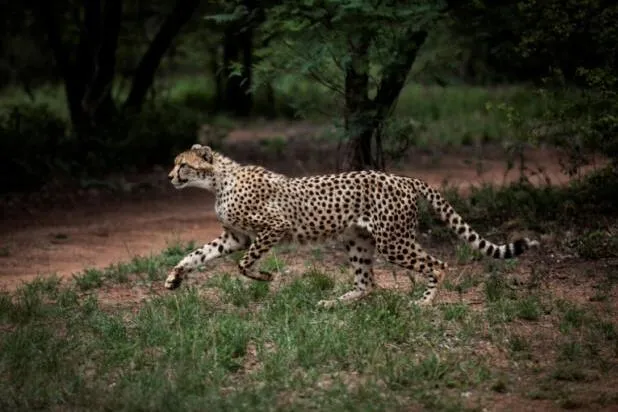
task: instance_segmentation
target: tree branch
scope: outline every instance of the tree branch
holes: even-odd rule
[[[425,31],[415,31],[404,37],[396,51],[395,55],[403,56],[390,66],[389,66],[383,77],[378,89],[376,96],[373,100],[376,108],[376,121],[382,119],[391,109],[403,87],[408,74],[416,58],[420,48],[427,38],[428,33]]]
[[[154,76],[162,58],[176,36],[183,26],[190,19],[200,2],[200,0],[179,0],[171,13],[164,21],[155,37],[140,62],[133,77],[132,88],[124,104],[124,109],[129,110],[138,111],[141,107],[145,97],[154,80]]]

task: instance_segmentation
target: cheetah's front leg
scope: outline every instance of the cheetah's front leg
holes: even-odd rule
[[[254,240],[247,251],[239,262],[239,269],[241,274],[255,280],[268,281],[272,281],[272,274],[265,271],[254,272],[250,269],[260,257],[269,250],[283,238],[287,230],[287,226],[283,225],[276,225],[278,226],[273,226],[259,233]]]
[[[250,240],[248,236],[226,229],[220,236],[202,247],[190,253],[186,256],[172,269],[165,282],[166,289],[175,289],[179,287],[185,275],[199,266],[211,260],[238,250],[243,250],[248,247]]]

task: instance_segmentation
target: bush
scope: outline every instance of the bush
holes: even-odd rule
[[[168,163],[175,154],[196,142],[197,138],[197,131],[200,125],[206,121],[206,115],[199,111],[189,109],[184,106],[164,103],[145,108],[139,115],[130,120],[130,125],[128,135],[125,141],[116,145],[117,151],[112,147],[110,151],[120,153],[122,157],[122,163],[131,166],[140,168],[156,164]],[[140,153],[139,159],[136,159],[135,153]]]
[[[21,189],[25,186],[30,187],[39,183],[48,176],[53,169],[66,169],[67,165],[61,157],[55,155],[67,144],[67,132],[69,128],[67,122],[56,114],[46,105],[19,104],[11,107],[4,113],[0,115],[0,187],[4,191]]]
[[[10,108],[0,117],[0,173],[0,193],[33,189],[58,174],[73,177],[98,176],[115,171],[144,169],[153,165],[169,163],[175,154],[196,142],[198,126],[205,121],[205,114],[179,105],[165,103],[145,107],[140,114],[131,118],[121,117],[98,129],[87,139],[80,140],[72,131],[68,122],[56,114],[46,105],[21,104]]]
[[[580,167],[588,164],[590,156],[600,152],[613,161],[618,161],[618,101],[616,97],[615,88],[618,84],[618,74],[602,70],[586,74],[586,80],[590,88],[580,90],[575,93],[571,93],[572,98],[564,98],[564,88],[550,91],[542,90],[541,96],[548,102],[543,125],[543,137],[557,147],[562,148],[566,160],[563,165],[566,172],[572,175],[576,173]],[[556,80],[561,83],[563,79]]]
[[[618,256],[618,240],[612,232],[597,230],[582,235],[579,239],[576,245],[576,250],[581,257],[588,259],[610,258]]]

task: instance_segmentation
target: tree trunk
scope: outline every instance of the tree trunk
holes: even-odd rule
[[[385,123],[392,110],[403,87],[408,74],[416,58],[418,51],[427,37],[427,32],[421,31],[410,33],[402,39],[396,50],[396,54],[401,57],[385,69],[374,100],[368,97],[369,79],[369,58],[368,53],[370,42],[369,38],[361,38],[355,41],[350,41],[350,63],[346,66],[345,79],[345,108],[344,117],[346,134],[349,140],[349,146],[347,168],[353,170],[375,169],[383,170],[385,166],[385,161],[382,148],[382,132]]]
[[[72,125],[78,136],[88,138],[94,128],[117,112],[111,96],[111,85],[115,71],[115,55],[122,11],[122,0],[107,0],[102,8],[101,0],[83,1],[84,18],[80,27],[80,38],[75,55],[75,59],[71,61],[69,49],[62,41],[62,36],[56,23],[54,9],[49,1],[41,1],[37,3],[38,18],[42,21],[53,53],[63,78]]]
[[[82,139],[89,140],[97,130],[109,124],[119,113],[111,94],[112,85],[116,72],[116,52],[122,16],[122,0],[107,0],[102,4],[102,0],[83,0],[83,19],[80,29],[80,39],[73,60],[69,46],[63,43],[61,32],[56,22],[55,9],[50,1],[40,0],[36,4],[39,19],[44,25],[48,40],[56,61],[63,76],[71,122],[76,133]],[[163,56],[182,27],[190,18],[201,0],[180,0],[172,12],[165,20],[137,67],[130,92],[124,104],[124,109],[131,113],[138,112],[153,81],[155,73]]]
[[[371,151],[373,137],[372,116],[372,103],[368,96],[369,80],[369,58],[368,53],[370,42],[369,38],[361,35],[358,39],[349,39],[350,61],[345,69],[344,90],[345,95],[344,124],[346,135],[349,142],[347,168],[354,170],[361,170],[375,167],[375,161]]]

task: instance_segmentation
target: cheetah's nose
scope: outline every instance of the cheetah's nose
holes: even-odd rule
[[[172,174],[168,174],[168,179],[171,181],[173,179],[173,175]]]

